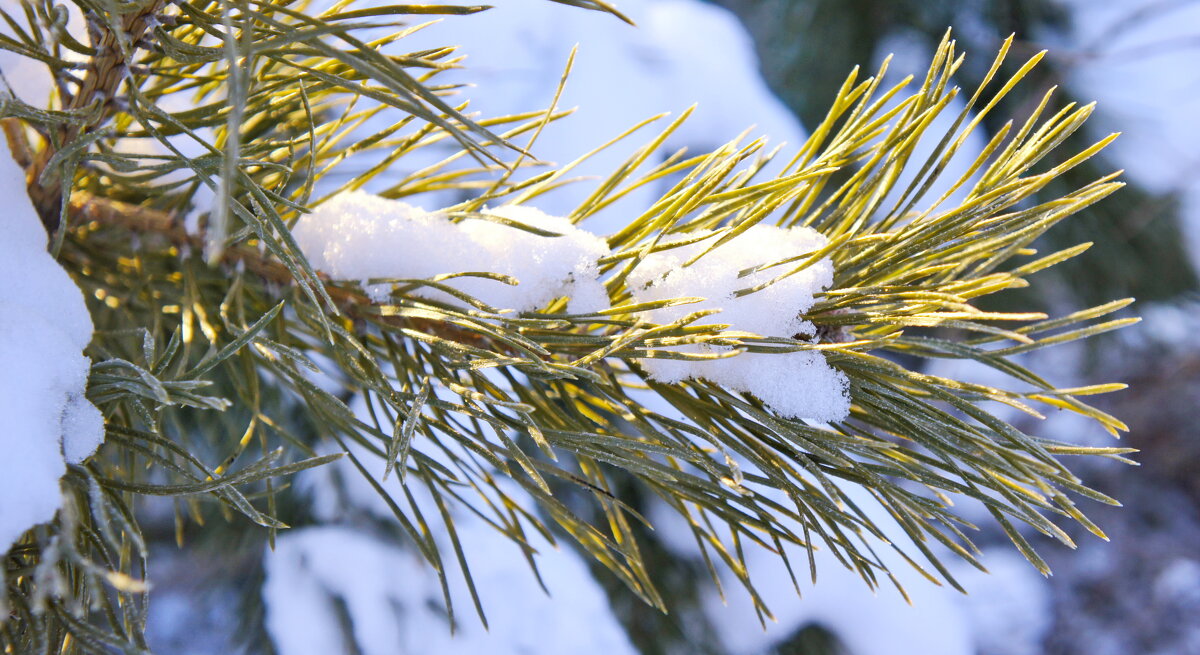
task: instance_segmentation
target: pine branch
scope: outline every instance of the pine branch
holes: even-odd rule
[[[563,532],[650,605],[664,604],[636,541],[641,515],[614,491],[613,478],[630,479],[688,521],[709,561],[732,572],[763,611],[743,547],[824,547],[872,586],[891,575],[872,548],[897,541],[855,504],[846,488],[857,484],[895,519],[916,550],[902,556],[930,579],[958,586],[930,542],[972,563],[976,550],[948,501],[960,495],[981,501],[1031,562],[1046,568],[1014,522],[1070,544],[1061,523],[1076,522],[1101,535],[1072,498],[1116,502],[1082,484],[1061,459],[1082,454],[1121,459],[1127,449],[1089,449],[1026,434],[980,407],[994,401],[1038,417],[1043,406],[1079,413],[1115,435],[1125,425],[1079,399],[1123,385],[1062,389],[1012,361],[1013,356],[1122,327],[1128,320],[1097,321],[1128,303],[1110,303],[1055,319],[1036,312],[984,312],[978,299],[1029,284],[1029,276],[1086,251],[1082,245],[1028,260],[1038,236],[1121,186],[1108,175],[1054,199],[1039,196],[1048,184],[1104,148],[1108,138],[1045,170],[1038,163],[1088,118],[1090,105],[1043,117],[1044,103],[1023,125],[1006,125],[956,186],[969,191],[957,207],[923,196],[980,120],[1037,62],[1036,56],[1008,80],[996,80],[1008,43],[947,134],[924,134],[959,91],[950,80],[962,61],[952,40],[943,40],[919,89],[883,85],[886,63],[874,77],[848,76],[825,118],[775,178],[758,179],[770,153],[760,140],[645,165],[687,115],[664,126],[571,213],[577,225],[634,189],[674,180],[655,203],[611,237],[598,268],[611,308],[570,314],[565,296],[529,312],[511,312],[456,289],[457,270],[430,279],[370,278],[389,291],[381,295],[315,269],[291,230],[326,198],[379,181],[390,165],[424,149],[456,144],[455,153],[387,187],[391,199],[447,188],[482,194],[447,209],[455,221],[486,220],[485,203],[532,204],[564,181],[568,168],[540,170],[511,141],[564,116],[553,111],[483,120],[469,119],[434,81],[450,51],[380,54],[379,47],[404,40],[401,33],[368,43],[355,36],[389,13],[358,13],[352,22],[308,15],[279,0],[240,3],[236,15],[204,0],[194,0],[147,34],[147,2],[113,33],[115,46],[59,113],[5,100],[3,111],[37,133],[66,135],[27,156],[35,180],[53,162],[71,189],[60,257],[88,298],[96,327],[90,397],[107,415],[106,449],[63,481],[73,503],[9,554],[7,598],[21,628],[4,625],[0,644],[60,648],[65,639],[143,650],[140,578],[145,549],[134,507],[141,495],[177,496],[177,527],[221,516],[277,531],[281,477],[330,461],[316,453],[334,443],[379,493],[403,535],[444,581],[446,555],[428,535],[444,528],[458,553],[453,508],[474,512],[520,543],[524,531]],[[801,316],[813,332],[781,335],[728,330],[705,310],[660,322],[652,312],[704,299],[638,300],[635,272],[661,254],[689,252],[687,265],[715,256],[750,229],[769,224],[815,228],[829,245],[744,268],[737,297],[751,297],[827,261],[834,281]],[[650,371],[659,361],[816,353],[847,379],[852,406],[845,420],[822,423],[783,415],[752,392],[732,390],[702,377],[665,383]],[[221,208],[231,220],[219,262],[195,256],[209,240],[177,219],[216,178],[230,180]],[[970,359],[1009,375],[1011,389],[940,378],[895,363],[908,357]],[[254,45],[237,51],[248,77],[235,122],[219,93],[231,83],[224,37]],[[121,64],[130,72],[122,98],[73,128],[65,122],[93,109]],[[370,476],[360,458],[381,457],[402,479],[398,494]],[[562,501],[561,484],[575,486],[592,503],[590,517]],[[371,165],[338,185],[327,175],[353,157]],[[125,154],[120,138],[156,143],[165,155]],[[926,162],[909,161],[922,135],[941,144]],[[133,64],[120,35],[152,42]],[[437,514],[423,510],[410,491],[421,487],[437,500]],[[59,599],[43,603],[57,576],[73,581]],[[909,188],[894,188],[901,170],[920,169]],[[347,406],[352,393],[370,408],[367,417]],[[59,194],[43,193],[38,205],[53,212]],[[388,127],[369,129],[367,120],[394,115]],[[180,95],[190,98],[185,110],[165,108]],[[235,159],[222,149],[234,140],[242,145]],[[339,392],[313,381],[335,378]],[[13,144],[24,135],[6,123]]]
[[[72,198],[69,213],[73,221],[91,228],[116,227],[137,233],[146,238],[161,238],[175,247],[198,252],[203,250],[207,238],[189,233],[181,226],[177,217],[169,213],[83,193],[76,193]],[[433,333],[442,339],[476,347],[484,346],[512,354],[502,343],[495,343],[478,334],[435,321],[391,316],[380,316],[372,307],[375,303],[362,292],[330,281],[327,276],[322,276],[326,293],[335,301],[337,307],[351,317],[361,320],[376,320],[395,328],[410,328]],[[260,284],[271,284],[283,287],[296,284],[296,280],[286,266],[273,259],[257,248],[246,246],[237,246],[224,251],[220,263],[224,267],[244,269],[257,277]]]
[[[63,123],[47,137],[47,143],[38,153],[29,170],[29,192],[48,232],[53,233],[58,229],[63,198],[62,177],[60,171],[46,172],[47,167],[62,149],[72,147],[79,138],[111,118],[121,103],[120,86],[125,82],[146,33],[161,21],[158,14],[166,4],[166,0],[146,0],[126,13],[111,15],[106,12],[97,12],[87,15],[93,53],[79,88],[64,100],[64,110],[88,117],[84,120]]]

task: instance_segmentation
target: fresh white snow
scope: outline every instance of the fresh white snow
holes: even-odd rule
[[[374,301],[385,301],[393,285],[369,279],[432,279],[458,273],[491,273],[515,278],[517,284],[480,276],[451,277],[440,282],[495,307],[520,311],[533,311],[562,296],[569,297],[568,310],[584,314],[608,308],[610,300],[598,274],[597,260],[609,252],[604,240],[562,219],[525,206],[501,206],[481,213],[556,235],[546,236],[504,223],[472,218],[455,223],[448,216],[359,191],[338,194],[301,219],[292,232],[314,267],[336,279],[360,281]],[[708,232],[712,238],[646,256],[627,280],[635,301],[642,302],[684,297],[704,297],[703,302],[649,310],[646,319],[664,326],[700,309],[720,311],[708,320],[730,325],[731,330],[769,337],[804,335],[815,341],[815,327],[798,316],[813,305],[815,294],[832,284],[832,262],[824,256],[796,273],[796,260],[739,277],[739,270],[800,257],[826,246],[828,241],[812,228],[756,225],[684,267],[724,233]],[[652,378],[669,384],[700,377],[734,390],[752,393],[784,416],[840,421],[850,411],[846,376],[828,365],[820,351],[780,353],[744,353],[712,360],[645,359],[641,361]],[[702,345],[674,348],[685,352],[716,354],[730,351],[730,347]],[[426,285],[412,292],[425,298],[454,301],[451,295]],[[763,289],[738,297],[737,291],[768,283]]]
[[[577,554],[566,550],[542,550],[538,565],[552,596],[541,590],[514,543],[482,523],[463,528],[468,519],[458,525],[474,579],[482,595],[490,629],[482,628],[456,565],[449,565],[457,628],[452,636],[437,577],[416,551],[355,528],[340,526],[307,527],[283,534],[266,560],[267,576],[263,591],[266,604],[266,626],[280,655],[320,655],[344,651],[344,638],[333,599],[341,600],[353,621],[349,630],[363,655],[496,653],[500,655],[554,655],[571,652],[619,655],[636,653],[607,606],[607,599]],[[447,544],[443,544],[448,565],[454,560]]]
[[[467,219],[454,224],[444,213],[428,212],[396,200],[389,200],[363,192],[347,192],[334,197],[301,219],[292,233],[314,267],[336,279],[360,280],[375,301],[387,298],[392,284],[365,284],[369,278],[425,279],[465,272],[485,272],[513,277],[518,284],[478,276],[444,279],[444,284],[503,310],[533,311],[564,295],[573,299],[568,310],[586,313],[608,308],[608,296],[598,280],[597,260],[609,252],[604,240],[580,229],[563,218],[551,216],[531,207],[506,206],[485,210],[481,213],[559,236],[546,236],[513,226],[482,219]],[[451,296],[432,287],[420,287],[413,292],[430,299],[452,300]]]
[[[468,82],[474,85],[463,94],[483,117],[541,110],[550,104],[573,45],[579,46],[574,68],[558,106],[579,108],[571,117],[548,126],[532,149],[539,159],[565,164],[645,118],[664,111],[678,112],[696,103],[694,115],[663,145],[662,156],[684,146],[696,153],[722,145],[746,129],[795,148],[805,140],[804,128],[762,81],[751,40],[737,18],[728,11],[696,0],[656,0],[623,7],[639,26],[634,28],[608,16],[538,0],[515,0],[476,15],[447,18],[403,38],[391,47],[398,52],[456,44],[467,57],[464,70],[440,74],[439,82]],[[608,307],[602,287],[587,280],[592,258],[603,243],[565,222],[539,224],[532,208],[511,219],[565,234],[551,241],[471,219],[452,226],[440,214],[358,193],[336,195],[298,223],[295,235],[314,266],[336,279],[363,280],[370,277],[419,278],[469,271],[486,271],[514,276],[522,283],[515,287],[482,278],[457,278],[443,282],[500,308],[527,312],[564,293],[573,297],[569,311],[586,312]],[[719,361],[696,363],[662,359],[644,361],[657,379],[671,382],[699,376],[756,395],[773,408],[789,416],[836,420],[848,412],[845,377],[828,366],[819,352],[744,355]],[[829,266],[826,260],[768,290],[732,301],[721,295],[740,280],[724,279],[715,287],[681,275],[675,284],[726,306],[720,322],[742,315],[732,329],[785,338],[804,330],[795,315],[811,306],[813,290],[802,291]],[[648,184],[583,225],[600,234],[619,228],[650,206],[660,190]],[[571,175],[604,176],[614,171],[646,136],[603,152],[573,170]],[[540,210],[567,215],[591,189],[590,184],[572,184],[535,199]],[[730,244],[705,259],[717,267],[750,251]],[[425,148],[406,158],[405,167],[420,168],[443,155]],[[779,313],[774,320],[757,327],[745,312]],[[634,291],[642,297],[672,297],[667,286]],[[453,200],[437,194],[415,199],[429,207]],[[740,281],[755,284],[782,272],[785,266]],[[368,292],[382,300],[391,285],[369,285]],[[427,287],[415,293],[443,301],[450,297]],[[386,111],[371,122],[382,129],[395,119]],[[659,323],[674,312],[664,309],[647,317]],[[757,228],[737,241],[756,245]],[[666,253],[652,256],[638,271],[654,266]],[[531,252],[554,250],[553,256],[528,257]],[[677,310],[680,316],[700,308],[689,304]],[[803,242],[800,230],[787,243]],[[494,215],[517,208],[489,209]],[[780,258],[805,252],[792,249]],[[696,269],[714,268],[702,261]],[[778,164],[762,173],[778,172]]]
[[[6,281],[0,292],[0,373],[0,413],[5,422],[0,433],[0,549],[6,551],[23,532],[37,524],[50,520],[61,504],[58,479],[65,473],[67,463],[78,463],[93,453],[104,438],[103,416],[84,396],[91,361],[81,353],[91,339],[93,327],[81,292],[60,265],[47,252],[48,238],[25,190],[25,173],[13,160],[6,140],[0,137],[0,196],[8,202],[0,233],[0,278]]]
[[[464,93],[485,116],[542,109],[549,103],[571,45],[581,43],[575,73],[559,106],[581,108],[573,117],[548,128],[533,151],[541,159],[564,163],[650,115],[700,103],[691,120],[664,147],[712,148],[754,123],[774,141],[799,146],[804,131],[761,81],[748,37],[729,12],[694,0],[657,0],[624,7],[641,26],[634,29],[611,18],[540,0],[513,0],[478,16],[454,17],[400,42],[400,51],[460,42],[469,56],[465,73],[452,72],[442,79],[480,83]],[[285,531],[267,561],[268,626],[282,655],[343,651],[333,600],[339,597],[356,620],[353,632],[365,655],[379,652],[622,653],[633,652],[578,555],[540,543],[543,577],[556,595],[549,599],[540,591],[515,546],[487,526],[466,516],[458,523],[492,622],[492,639],[475,623],[470,602],[460,584],[453,590],[460,619],[459,639],[450,640],[440,611],[441,594],[431,573],[412,552],[376,535],[340,525]],[[63,470],[58,438],[69,461],[79,461],[93,451],[102,436],[99,414],[81,398],[87,361],[79,353],[92,332],[78,292],[45,251],[45,237],[35,217],[25,225],[14,210],[0,240],[0,269],[16,260],[32,281],[0,293],[0,361],[15,363],[0,374],[0,412],[23,421],[0,432],[0,446],[20,456],[0,459],[0,549],[27,527],[50,518],[59,504],[57,481]],[[598,246],[567,223],[531,208],[496,208],[487,212],[565,235],[545,238],[480,220],[451,224],[445,217],[362,194],[346,206],[378,207],[369,227],[363,214],[337,217],[335,199],[301,221],[297,233],[313,263],[336,278],[360,280],[371,276],[417,278],[474,270],[513,274],[519,286],[477,278],[455,278],[444,283],[495,305],[520,311],[535,309],[559,295],[572,295],[574,312],[607,307],[592,281]],[[765,634],[735,591],[732,608],[709,599],[709,618],[733,652],[756,652],[809,620],[832,627],[858,653],[964,653],[994,646],[1015,630],[1011,644],[1029,644],[1018,609],[1042,608],[1045,586],[1024,581],[999,596],[1004,604],[983,610],[918,580],[908,586],[917,606],[908,608],[890,589],[874,598],[856,577],[830,560],[821,567],[821,581],[798,600],[772,554],[750,550],[748,563],[783,624]],[[760,281],[787,266],[739,280],[699,274],[709,262],[728,261],[736,272],[737,240],[680,272],[634,292],[646,296],[705,295],[709,301],[647,315],[659,323],[705,307],[724,310],[707,319],[770,337],[806,333],[795,317],[822,287],[819,261],[808,272],[748,297],[730,300],[724,292]],[[754,393],[780,411],[798,404],[836,415],[845,399],[830,391],[846,385],[817,352],[742,356],[709,363],[643,360],[658,380],[700,377]],[[1145,99],[1160,93],[1134,88],[1139,78],[1148,86],[1191,69],[1163,65],[1153,77],[1145,72],[1161,57],[1122,62],[1107,59],[1075,79],[1089,95],[1113,94],[1100,110],[1116,108],[1123,125],[1150,112]],[[1175,138],[1194,121],[1190,104],[1178,103],[1179,111],[1168,119],[1170,130],[1149,125],[1116,146],[1169,133],[1173,143],[1149,143],[1122,159],[1139,165],[1162,162],[1144,181],[1174,179],[1174,172],[1190,170],[1192,143]],[[618,227],[650,203],[658,190],[647,186],[587,224],[597,232]],[[541,209],[565,215],[590,188],[583,183],[536,198]],[[615,148],[577,169],[580,175],[607,175],[627,156],[629,149]],[[0,158],[0,188],[14,198],[25,198],[9,174],[7,151]],[[487,258],[443,257],[450,245],[473,249],[485,240]],[[325,496],[315,498],[324,520],[334,521],[345,511]],[[637,272],[645,273],[683,250],[652,255]],[[49,91],[29,86],[21,96],[37,104]],[[528,252],[547,252],[548,262],[536,268],[526,260]],[[34,359],[34,353],[60,352],[54,367]],[[987,598],[987,578],[965,582]],[[405,240],[405,235],[437,233],[438,241]],[[789,400],[770,400],[793,386],[802,392]],[[375,493],[365,485],[355,497],[367,504]],[[546,650],[524,650],[533,633]],[[1113,83],[1114,65],[1134,69]],[[499,251],[490,240],[519,246]],[[26,79],[45,85],[50,79],[34,74]],[[381,298],[391,285],[370,287]],[[387,507],[377,507],[379,519],[391,517]],[[1174,20],[1174,28],[1184,31],[1190,21]],[[439,255],[420,246],[437,242]],[[9,64],[0,64],[17,88]],[[325,213],[328,225],[310,224]],[[1163,57],[1187,56],[1183,48]],[[23,323],[12,324],[15,306]],[[38,384],[54,393],[34,393]],[[1113,0],[1095,5],[1124,6]]]
[[[721,310],[702,319],[702,323],[728,324],[730,330],[770,337],[815,337],[815,327],[798,316],[815,304],[815,295],[832,284],[833,268],[829,257],[822,257],[801,270],[752,293],[738,297],[736,292],[770,282],[799,267],[802,261],[794,261],[739,277],[739,273],[749,268],[803,256],[828,245],[825,237],[809,227],[782,228],[760,224],[752,227],[685,266],[693,258],[712,246],[722,232],[711,233],[713,238],[647,255],[628,277],[628,287],[637,303],[680,297],[704,297],[702,302],[651,310],[647,317],[655,323],[669,324],[697,311]],[[659,382],[674,383],[691,378],[702,378],[734,390],[750,392],[784,416],[830,421],[843,419],[849,411],[848,383],[845,375],[829,366],[822,353],[810,350],[786,353],[747,353],[711,360],[649,358],[641,360],[647,372]],[[730,348],[703,344],[675,348],[684,352],[718,354]]]

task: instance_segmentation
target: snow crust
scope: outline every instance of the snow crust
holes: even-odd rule
[[[706,298],[702,302],[650,310],[647,317],[658,324],[669,324],[699,310],[721,310],[717,314],[703,318],[701,322],[727,324],[729,329],[769,337],[815,336],[815,326],[798,315],[813,306],[816,294],[830,286],[833,278],[833,264],[826,256],[800,271],[755,292],[738,297],[737,292],[772,280],[799,266],[796,261],[738,277],[745,269],[811,253],[827,245],[826,237],[808,227],[781,228],[762,224],[752,227],[686,266],[687,262],[713,245],[713,238],[646,256],[628,278],[628,286],[636,302],[693,296]],[[843,419],[849,412],[848,382],[844,374],[832,368],[819,351],[801,351],[788,353],[748,353],[712,360],[643,359],[642,364],[653,379],[673,384],[691,378],[702,378],[734,390],[752,393],[770,407],[784,416],[830,421]],[[676,348],[685,352],[718,354],[731,348],[704,344]]]
[[[370,296],[378,302],[387,298],[391,284],[365,284],[368,278],[424,279],[464,272],[488,272],[515,277],[518,284],[480,277],[457,277],[443,283],[499,308],[532,312],[560,296],[570,296],[569,311],[587,313],[608,308],[608,295],[598,279],[597,260],[609,252],[605,240],[576,227],[564,218],[548,215],[533,207],[507,206],[482,210],[486,214],[560,236],[544,236],[512,226],[481,219],[468,219],[454,224],[448,216],[359,191],[338,194],[301,219],[292,233],[314,267],[337,279],[362,280]],[[428,286],[413,290],[416,295],[438,300],[452,300],[451,296]]]
[[[67,463],[79,463],[93,453],[103,440],[104,430],[102,414],[84,398],[91,360],[82,354],[94,331],[80,289],[47,252],[48,238],[26,192],[24,171],[13,160],[6,140],[0,137],[0,196],[7,201],[7,210],[0,219],[0,278],[6,282],[0,290],[0,387],[0,415],[5,419],[0,434],[0,550],[7,550],[20,535],[34,525],[50,520],[61,503],[58,480],[65,472]]]

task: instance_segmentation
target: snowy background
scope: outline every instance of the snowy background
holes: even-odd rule
[[[475,619],[462,582],[452,582],[458,613],[458,637],[450,639],[436,579],[396,537],[378,528],[391,514],[353,472],[330,467],[300,477],[316,523],[281,535],[273,552],[244,564],[252,584],[262,581],[265,632],[279,655],[339,653],[352,641],[362,654],[421,653],[584,654],[666,653],[844,653],[848,655],[1030,655],[1041,653],[1200,653],[1200,545],[1194,492],[1156,474],[1152,461],[1139,471],[1104,467],[1092,472],[1105,492],[1128,492],[1131,511],[1103,513],[1115,543],[1084,539],[1078,553],[1040,542],[1058,576],[1045,580],[997,534],[983,537],[990,576],[960,566],[955,571],[971,595],[934,587],[893,562],[912,597],[912,607],[890,588],[873,595],[854,574],[820,557],[821,580],[798,597],[777,559],[765,551],[748,553],[761,592],[777,617],[764,631],[747,597],[729,580],[725,600],[710,583],[679,584],[673,617],[650,620],[617,589],[595,578],[580,554],[544,544],[540,568],[548,596],[530,573],[521,553],[476,518],[460,517],[461,536],[491,624],[486,632]],[[772,36],[760,26],[753,35],[732,11],[698,0],[652,0],[623,7],[641,28],[538,0],[511,0],[479,16],[450,18],[407,38],[404,49],[462,43],[473,106],[486,116],[538,110],[550,103],[572,46],[579,45],[575,69],[558,105],[578,112],[546,130],[535,152],[544,161],[566,163],[654,113],[678,113],[696,103],[695,115],[664,149],[712,150],[752,126],[750,136],[798,146],[806,136],[803,122],[764,82],[754,42]],[[1023,36],[1025,48],[1053,47],[1052,66],[1070,95],[1101,102],[1094,137],[1111,129],[1127,132],[1111,152],[1111,162],[1155,198],[1174,198],[1191,253],[1200,240],[1200,131],[1193,126],[1200,95],[1200,2],[1073,0],[1054,29]],[[1127,336],[1122,343],[1130,355],[1097,370],[1080,348],[1031,365],[1052,366],[1063,383],[1112,371],[1129,362],[1194,357],[1195,312],[1186,296],[1148,308],[1150,330],[1166,337]],[[174,555],[160,559],[166,584],[155,635],[170,653],[217,653],[185,637],[193,625],[222,625],[221,613],[238,606],[228,591],[212,593],[208,613],[183,604],[202,598],[181,573],[197,563]],[[883,31],[865,61],[840,61],[843,70],[894,54],[896,73],[922,73],[938,35],[899,23]],[[664,564],[684,573],[697,563],[689,529],[650,507]],[[655,189],[647,188],[585,224],[603,234],[653,201]],[[979,17],[965,16],[967,41],[989,49],[973,54],[986,59],[1004,35]],[[581,175],[605,174],[630,154],[631,146],[611,149],[575,171]],[[577,185],[538,201],[543,210],[566,214],[588,189]],[[1054,419],[1047,428],[1054,436],[1101,441],[1104,435],[1079,432],[1079,422]],[[1148,534],[1146,511],[1168,517]],[[1143,364],[1138,373],[1154,379],[1154,365]],[[1186,431],[1188,423],[1176,423],[1164,431]],[[785,91],[803,93],[803,78]],[[426,198],[432,209],[445,198]]]
[[[364,652],[509,653],[709,652],[738,654],[843,652],[849,655],[1031,655],[1037,653],[1199,653],[1200,649],[1200,543],[1196,538],[1196,497],[1165,483],[1148,465],[1140,471],[1103,467],[1093,475],[1133,495],[1128,504],[1167,506],[1171,524],[1135,542],[1153,547],[1139,554],[1132,535],[1147,522],[1138,510],[1106,516],[1115,544],[1082,537],[1078,553],[1040,542],[1059,575],[1045,580],[999,534],[983,537],[988,576],[962,566],[955,569],[970,595],[931,586],[893,561],[914,602],[910,607],[890,588],[874,595],[836,562],[819,557],[821,580],[798,597],[776,556],[760,551],[747,554],[762,594],[778,619],[763,630],[748,598],[728,579],[724,599],[711,584],[680,585],[674,616],[655,621],[640,616],[648,612],[608,585],[612,604],[597,601],[603,590],[571,551],[551,551],[544,573],[553,600],[538,591],[517,551],[503,548],[488,531],[467,527],[484,556],[470,560],[487,606],[497,606],[487,639],[468,615],[460,640],[448,641],[423,607],[437,603],[437,591],[397,546],[336,527],[312,527],[285,537],[266,563],[267,632],[295,636],[297,623],[335,632],[337,613],[318,609],[338,597],[356,617],[356,607],[392,607],[388,621],[371,614],[351,629]],[[735,13],[697,0],[652,0],[623,6],[640,28],[536,0],[513,0],[481,15],[447,20],[415,34],[405,46],[437,46],[449,39],[463,45],[474,108],[486,115],[538,109],[550,103],[572,45],[579,44],[575,67],[559,105],[579,108],[574,116],[547,129],[535,151],[544,160],[564,164],[650,115],[697,106],[694,115],[663,149],[711,150],[753,125],[751,135],[798,146],[806,134],[804,125],[764,82],[754,41],[772,37],[759,20],[757,34],[750,34]],[[1053,47],[1052,69],[1069,95],[1102,102],[1092,137],[1119,129],[1127,134],[1111,152],[1111,166],[1129,168],[1129,179],[1155,198],[1178,198],[1178,213],[1192,254],[1200,232],[1200,176],[1195,175],[1200,133],[1193,125],[1199,99],[1200,3],[1078,1],[1058,6],[1062,13],[1052,27],[1021,35],[1018,56]],[[863,61],[836,61],[842,71],[895,54],[893,72],[922,74],[939,33],[899,24],[882,29]],[[1028,364],[1059,370],[1062,385],[1107,373],[1120,377],[1140,358],[1140,376],[1159,378],[1156,347],[1133,335],[1123,344],[1136,355],[1096,368],[1079,348]],[[685,575],[698,560],[689,530],[651,507],[664,560]],[[1194,353],[1185,321],[1197,321],[1186,296],[1152,307],[1148,330],[1180,332],[1183,340],[1159,339]],[[985,62],[1005,34],[978,16],[961,15],[966,41]],[[596,233],[608,232],[654,199],[653,187],[584,224]],[[1054,418],[1045,429],[1049,435],[1098,442],[1108,438],[1073,420]],[[583,176],[606,173],[627,156],[632,146],[614,148],[575,171]],[[565,213],[587,192],[583,184],[538,201],[546,211]],[[320,639],[276,640],[281,655],[327,652]],[[405,572],[405,586],[364,578],[348,562],[362,562],[362,569]],[[961,169],[983,142],[981,135],[951,164]],[[531,615],[547,630],[541,640],[527,639]],[[371,513],[370,494],[350,503]],[[805,92],[802,78],[788,82],[789,93]],[[1134,489],[1124,481],[1136,473],[1144,478]],[[332,570],[322,559],[342,563]]]
[[[304,526],[281,533],[273,551],[252,537],[216,556],[199,540],[180,552],[164,538],[154,552],[151,639],[158,652],[203,655],[219,653],[494,653],[515,655],[661,653],[841,653],[852,655],[1200,654],[1200,485],[1193,474],[1200,452],[1190,413],[1200,404],[1200,316],[1194,288],[1163,293],[1139,310],[1148,321],[1108,344],[1122,355],[1102,356],[1083,348],[1050,353],[1031,367],[1057,371],[1060,385],[1079,379],[1119,379],[1136,385],[1109,407],[1131,423],[1130,445],[1144,449],[1141,470],[1104,466],[1086,472],[1092,485],[1127,502],[1123,510],[1094,512],[1113,542],[1080,536],[1077,552],[1037,541],[1057,575],[1045,580],[997,534],[982,537],[990,577],[961,566],[954,571],[970,595],[932,586],[892,561],[913,600],[911,607],[891,588],[872,594],[854,574],[819,556],[820,580],[798,597],[776,556],[751,550],[746,556],[775,619],[764,630],[739,585],[727,580],[725,599],[708,583],[687,526],[672,523],[673,513],[647,508],[658,529],[649,548],[660,556],[674,613],[660,618],[599,575],[569,546],[538,542],[542,589],[520,550],[475,516],[458,516],[458,529],[490,623],[481,627],[460,576],[450,571],[459,629],[451,640],[436,577],[388,526],[391,514],[346,462],[305,473],[295,482]],[[805,137],[804,103],[825,104],[830,93],[797,73],[782,81],[774,61],[819,41],[821,20],[873,23],[855,58],[829,46],[827,61],[809,63],[843,71],[895,53],[894,72],[919,74],[946,22],[924,26],[918,18],[954,21],[976,62],[987,62],[1009,26],[994,15],[1016,2],[966,3],[949,18],[899,10],[871,13],[886,3],[809,1],[723,2],[729,9],[697,0],[641,0],[621,5],[640,27],[541,0],[506,0],[481,15],[448,18],[403,40],[404,51],[455,43],[463,45],[473,107],[485,116],[537,110],[549,105],[573,45],[580,45],[575,67],[559,105],[580,111],[547,129],[534,152],[544,160],[565,164],[651,115],[697,107],[690,121],[664,145],[663,156],[683,146],[695,153],[717,147],[753,126],[749,136],[798,147]],[[1102,103],[1091,125],[1097,138],[1114,129],[1125,133],[1107,155],[1147,200],[1139,231],[1176,220],[1192,262],[1200,262],[1200,57],[1200,0],[1074,0],[1040,3],[1052,17],[1018,34],[1018,55],[1050,46],[1053,80],[1075,98]],[[79,372],[64,361],[61,371],[45,373],[54,397],[81,412],[80,426],[42,425],[56,445],[71,428],[87,435],[87,407],[78,407]],[[649,206],[657,191],[649,186],[583,224],[594,233],[606,234]],[[538,201],[543,211],[564,215],[589,190],[577,184]],[[1043,430],[1049,436],[1090,442],[1105,439],[1070,420],[1052,419]],[[587,161],[576,174],[599,175],[615,168],[640,140]],[[39,457],[46,469],[37,483],[51,488],[65,461],[59,450]],[[1069,307],[1085,292],[1064,282],[1050,302]],[[249,612],[260,633],[222,637]],[[19,478],[0,461],[0,499]],[[28,346],[6,341],[0,320],[0,343],[9,362]],[[8,82],[19,88],[21,73],[0,58]],[[80,350],[78,335],[47,332],[39,338],[61,338]],[[19,519],[30,524],[54,509],[48,504]],[[1135,276],[1152,277],[1137,261],[1121,261]],[[63,308],[80,304],[66,289],[58,289]],[[0,294],[0,303],[33,302]],[[54,277],[49,260],[34,264]],[[355,267],[345,277],[371,276]],[[446,199],[429,197],[430,210]]]

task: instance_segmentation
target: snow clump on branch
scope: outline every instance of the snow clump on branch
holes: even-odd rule
[[[104,438],[103,416],[85,397],[90,361],[82,352],[92,337],[93,327],[81,291],[47,251],[48,237],[25,189],[25,173],[12,157],[6,140],[0,135],[0,197],[7,198],[8,208],[1,218],[3,236],[0,240],[0,278],[6,281],[0,292],[0,362],[4,363],[0,378],[0,415],[5,419],[0,435],[0,550],[5,551],[30,527],[52,519],[61,503],[59,479],[66,471],[66,463],[79,464],[96,450]]]
[[[366,284],[370,278],[425,279],[454,274],[484,272],[514,277],[518,284],[477,276],[453,277],[439,282],[495,307],[521,312],[538,310],[557,297],[570,297],[569,312],[588,313],[608,308],[608,296],[598,277],[597,260],[609,252],[605,240],[578,228],[565,218],[550,216],[532,207],[504,206],[481,212],[502,222],[471,218],[455,223],[444,213],[427,211],[396,200],[391,200],[359,191],[338,194],[301,219],[292,233],[312,265],[335,279],[363,281],[367,292],[375,302],[386,300],[392,284]],[[453,297],[428,285],[411,292],[427,299],[453,302]],[[517,224],[537,231],[510,226],[504,222]]]
[[[805,256],[828,245],[826,237],[809,227],[782,228],[757,224],[705,253],[725,232],[700,231],[687,234],[690,238],[712,236],[685,245],[647,255],[628,277],[627,285],[637,303],[683,297],[704,297],[705,301],[650,310],[649,318],[657,324],[669,324],[697,311],[720,310],[702,320],[729,325],[731,330],[767,337],[796,338],[816,343],[816,327],[799,317],[815,303],[815,294],[831,286],[834,266],[827,256],[811,261]],[[817,350],[780,353],[746,353],[717,359],[695,360],[657,358],[640,360],[650,377],[665,384],[703,378],[728,389],[752,393],[772,409],[784,416],[830,421],[843,420],[849,412],[848,382],[845,375],[831,367]],[[683,353],[718,355],[732,351],[731,347],[700,344],[673,348]],[[790,259],[795,260],[738,277],[745,270]],[[738,293],[767,283],[778,277],[783,277],[751,293]],[[801,270],[783,276],[807,263]]]
[[[481,212],[497,221],[471,218],[455,223],[446,215],[358,191],[337,194],[299,221],[292,233],[313,266],[337,280],[360,280],[373,301],[386,300],[392,285],[368,282],[371,278],[427,279],[467,272],[499,274],[517,279],[518,285],[479,276],[442,278],[440,283],[499,308],[533,312],[558,297],[569,297],[568,311],[587,314],[611,306],[596,262],[610,252],[604,239],[532,207],[505,206]],[[697,310],[718,310],[714,319],[736,331],[767,337],[798,338],[816,343],[816,326],[799,317],[815,303],[815,295],[832,284],[833,266],[828,256],[809,261],[805,256],[828,245],[826,238],[812,228],[756,225],[685,265],[728,231],[688,233],[693,243],[645,256],[627,279],[635,301],[644,302],[683,297],[704,297],[703,302],[650,310],[645,317],[658,324],[670,324]],[[845,419],[850,407],[845,375],[831,367],[817,350],[793,352],[750,353],[710,360],[642,359],[643,366],[653,379],[666,383],[703,378],[728,389],[752,393],[780,415],[826,421]],[[675,351],[709,355],[733,354],[730,346],[674,346]],[[419,286],[411,293],[433,300],[456,302],[450,295],[431,286]],[[794,260],[740,277],[744,269],[785,260]],[[747,295],[737,291],[762,284],[781,278]]]

